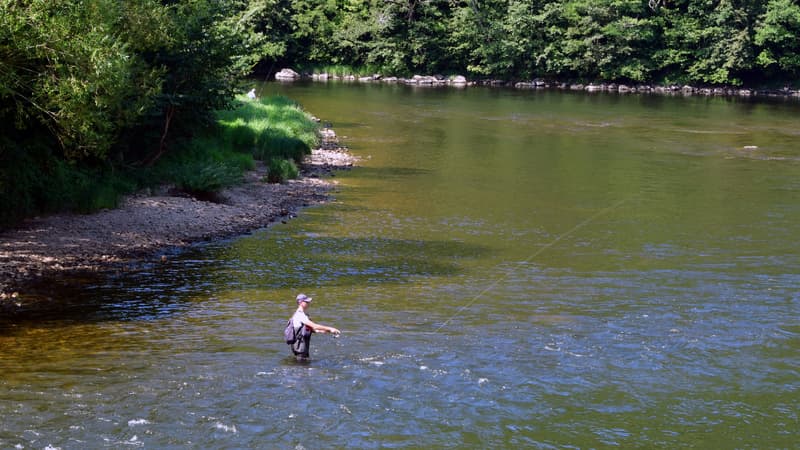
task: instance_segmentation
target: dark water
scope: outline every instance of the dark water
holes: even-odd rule
[[[114,277],[82,281],[80,288],[55,280],[50,286],[62,307],[54,312],[3,323],[0,333],[0,448],[55,448],[393,448],[796,448],[800,395],[800,109],[796,103],[753,103],[713,98],[670,98],[492,90],[418,90],[397,86],[267,84],[260,93],[285,93],[328,122],[362,160],[360,168],[339,174],[336,202],[306,210],[300,218],[241,238],[200,247],[159,264]],[[298,291],[314,296],[311,319],[343,329],[342,337],[314,336],[310,363],[291,359],[280,335]]]

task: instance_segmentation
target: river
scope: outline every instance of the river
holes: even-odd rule
[[[800,390],[800,105],[791,102],[488,89],[422,89],[394,85],[265,83],[258,93],[287,95],[330,124],[361,161],[355,170],[337,173],[335,202],[304,210],[299,218],[235,239],[204,244],[171,257],[169,264],[146,265],[111,277],[52,280],[53,309],[0,327],[0,448],[798,448]],[[342,329],[342,336],[315,335],[311,361],[296,362],[282,341],[282,330],[300,291],[313,297],[311,319]]]

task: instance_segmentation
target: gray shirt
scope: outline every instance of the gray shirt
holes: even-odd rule
[[[294,314],[292,317],[292,324],[295,329],[296,329],[303,325],[303,323],[310,320],[306,314],[305,313],[305,312],[300,309],[298,309]]]

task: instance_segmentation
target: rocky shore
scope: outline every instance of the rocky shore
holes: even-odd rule
[[[301,164],[301,177],[281,184],[272,184],[265,181],[266,169],[262,164],[246,175],[245,183],[222,191],[213,202],[200,200],[174,192],[166,186],[158,192],[140,193],[126,198],[119,208],[88,215],[63,214],[31,219],[14,229],[0,233],[0,313],[18,306],[26,284],[39,281],[58,272],[100,271],[149,260],[160,261],[177,248],[189,246],[194,243],[243,234],[276,222],[283,222],[295,216],[300,208],[326,202],[335,186],[335,171],[351,169],[356,160],[347,149],[341,146],[335,132],[327,128],[322,131],[321,145]]]
[[[302,74],[285,67],[274,76],[277,81],[288,82],[305,79],[321,82],[334,81],[365,83],[392,83],[423,87],[452,87],[461,88],[469,86],[487,86],[523,89],[555,89],[565,91],[607,92],[611,93],[626,94],[632,93],[683,96],[697,95],[702,96],[749,97],[768,97],[800,99],[800,90],[787,87],[780,89],[759,89],[729,86],[654,85],[641,83],[637,84],[629,84],[608,82],[580,83],[538,79],[522,81],[513,81],[493,79],[470,80],[460,75],[446,77],[441,75],[415,75],[409,78],[386,76],[378,74],[358,77],[353,75],[342,76],[325,73]]]

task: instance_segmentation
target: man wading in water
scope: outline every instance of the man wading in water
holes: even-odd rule
[[[333,333],[337,337],[341,332],[336,328],[314,323],[307,315],[305,311],[310,305],[312,298],[300,293],[296,298],[298,307],[291,319],[292,324],[296,338],[291,345],[292,350],[295,356],[305,358],[309,358],[310,342],[311,334],[315,332],[319,332],[323,333],[328,332]]]

